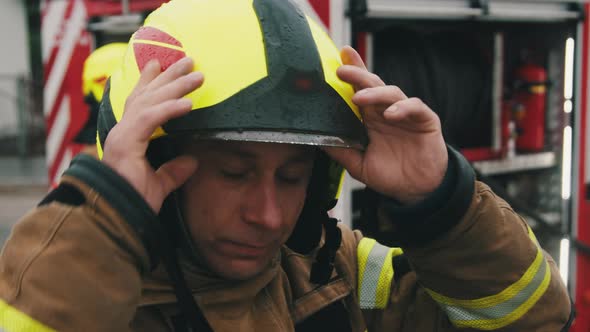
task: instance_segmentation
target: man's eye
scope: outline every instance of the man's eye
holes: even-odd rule
[[[243,179],[247,177],[247,172],[243,171],[227,170],[221,170],[221,172],[222,176],[228,179],[233,180],[239,180]]]
[[[291,185],[295,185],[299,184],[304,181],[304,177],[303,176],[285,175],[278,175],[278,179],[282,182]]]

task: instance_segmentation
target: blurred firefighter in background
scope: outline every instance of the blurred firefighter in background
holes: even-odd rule
[[[96,144],[96,140],[97,122],[99,107],[104,91],[106,82],[116,68],[120,67],[121,61],[127,49],[127,43],[109,43],[98,48],[91,53],[89,57],[85,60],[83,70],[83,93],[89,112],[86,122],[74,138],[74,142],[85,145],[81,152],[97,157]]]

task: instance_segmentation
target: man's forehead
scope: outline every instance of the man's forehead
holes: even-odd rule
[[[281,143],[258,142],[242,141],[220,141],[212,140],[210,141],[204,141],[196,143],[197,149],[210,154],[229,155],[245,159],[261,159],[273,157],[276,158],[282,158],[291,161],[304,161],[313,160],[316,154],[317,148],[312,146]]]

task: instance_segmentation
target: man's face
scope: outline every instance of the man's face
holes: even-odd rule
[[[291,234],[304,204],[307,188],[312,171],[315,152],[312,147],[284,144],[244,142],[216,142],[210,141],[195,143],[188,149],[189,153],[196,156],[199,161],[199,168],[183,187],[185,220],[194,241],[199,256],[212,271],[225,278],[232,279],[246,279],[256,275],[265,269]]]

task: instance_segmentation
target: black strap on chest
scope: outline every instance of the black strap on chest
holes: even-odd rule
[[[158,237],[159,241],[159,253],[161,256],[160,260],[168,274],[181,310],[181,314],[173,318],[174,331],[181,332],[213,332],[202,311],[196,302],[187,284],[179,264],[177,249],[178,239],[177,231],[173,226],[183,224],[184,222],[178,208],[179,204],[178,202],[179,196],[175,191],[165,199],[159,214],[162,234]],[[165,137],[150,143],[146,154],[153,168],[158,169],[161,165],[177,156],[178,152],[172,140]]]
[[[176,249],[172,241],[172,234],[164,234],[161,238],[161,250],[162,254],[161,260],[169,276],[175,292],[182,314],[173,319],[174,328],[176,332],[214,332],[210,326],[188,287],[182,271],[179,264]],[[169,196],[168,200],[173,198]],[[164,204],[168,205],[169,201]]]
[[[171,317],[171,322],[173,327],[173,331],[176,332],[199,332],[202,330],[197,330],[190,325],[185,315],[183,314],[179,314]]]
[[[179,265],[173,248],[170,245],[168,250],[162,250],[165,252],[162,256],[162,260],[169,275],[180,307],[183,313],[181,316],[185,322],[184,324],[185,328],[183,329],[177,330],[175,325],[175,331],[213,332],[213,331],[193,297],[192,294],[187,285]]]

